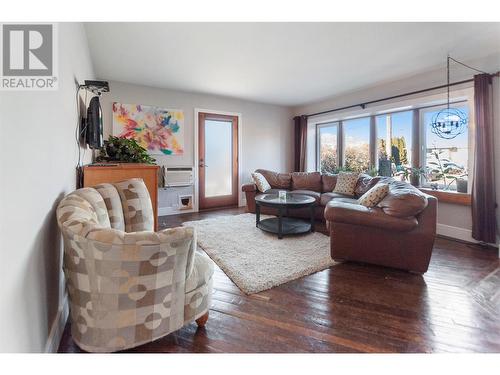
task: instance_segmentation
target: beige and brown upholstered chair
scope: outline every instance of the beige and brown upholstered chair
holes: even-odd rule
[[[69,297],[72,337],[82,349],[92,352],[111,352],[134,347],[162,337],[195,320],[202,327],[207,321],[212,291],[213,264],[209,258],[196,251],[196,240],[194,228],[182,227],[153,232],[153,213],[151,201],[146,187],[141,179],[132,179],[112,184],[103,184],[90,188],[79,189],[64,197],[57,209],[57,217],[64,241],[64,258],[63,265]]]

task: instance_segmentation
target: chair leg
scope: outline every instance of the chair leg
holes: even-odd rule
[[[200,317],[201,318],[196,319],[196,324],[197,322],[198,327],[204,327],[206,324],[208,320],[209,316],[209,312],[207,311],[205,314]]]

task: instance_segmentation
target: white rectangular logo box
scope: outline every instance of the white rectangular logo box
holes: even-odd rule
[[[1,53],[0,60],[0,90],[25,91],[58,90],[58,41],[57,24],[47,23],[1,23],[0,28]]]

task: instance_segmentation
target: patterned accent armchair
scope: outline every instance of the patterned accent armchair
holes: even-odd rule
[[[195,320],[201,327],[206,323],[211,300],[213,277],[213,264],[209,258],[196,251],[196,238],[194,228],[182,227],[153,232],[153,212],[150,196],[142,179],[132,179],[112,184],[101,184],[91,188],[78,189],[63,198],[57,209],[57,218],[64,240],[64,256],[63,265],[69,297],[72,337],[82,349],[92,352],[111,352],[134,347],[160,338]]]

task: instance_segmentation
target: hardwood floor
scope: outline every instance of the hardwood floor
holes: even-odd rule
[[[251,296],[243,294],[220,269],[216,266],[213,302],[206,328],[198,328],[194,322],[178,331],[152,343],[133,349],[128,352],[377,352],[500,352],[500,264],[496,250],[442,238],[437,238],[429,271],[422,276],[385,268],[353,263],[340,264],[326,270]],[[201,219],[221,215],[241,214],[243,209],[228,209],[160,218],[160,228],[178,226],[184,221]],[[81,352],[72,339],[68,322],[59,347],[60,352]],[[317,229],[325,231],[324,226]]]

